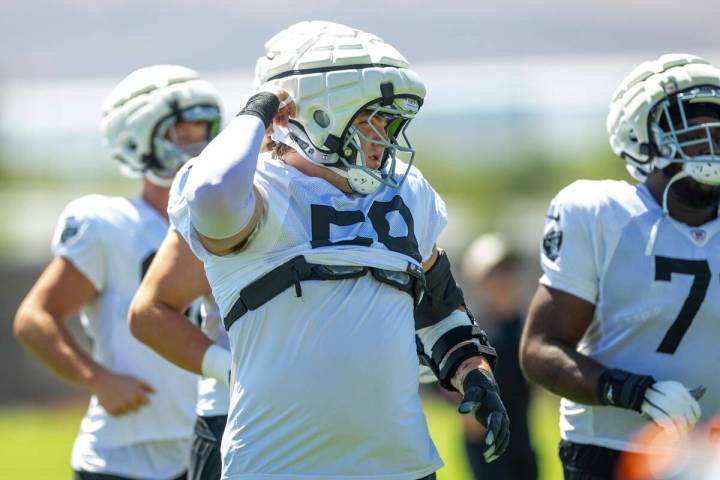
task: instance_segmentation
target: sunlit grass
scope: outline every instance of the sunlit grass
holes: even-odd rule
[[[10,408],[0,409],[0,452],[1,478],[29,480],[66,480],[71,478],[70,452],[85,407],[83,403],[70,406],[51,408]],[[454,407],[441,399],[428,397],[423,401],[431,434],[446,465],[438,474],[438,480],[467,480],[471,478],[463,450],[461,424]],[[557,457],[558,430],[557,415],[557,400],[547,395],[538,395],[533,405],[531,416],[533,441],[539,456],[540,480],[555,480],[561,478],[561,472]]]
[[[85,407],[84,403],[54,408],[10,408],[0,409],[0,459],[1,468],[0,477],[6,479],[39,480],[68,480],[73,477],[70,465],[70,453]]]
[[[461,422],[454,407],[441,399],[430,397],[426,397],[423,404],[428,420],[429,429],[445,465],[438,473],[438,480],[471,480],[470,470],[464,455],[462,440]],[[557,455],[557,448],[559,440],[558,425],[558,402],[556,398],[541,392],[534,398],[530,415],[532,441],[538,456],[539,480],[556,480],[562,478],[562,471]],[[524,459],[513,459],[520,462]]]

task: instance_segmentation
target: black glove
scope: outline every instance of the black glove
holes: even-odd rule
[[[639,375],[618,369],[608,369],[603,372],[598,381],[597,392],[598,398],[601,404],[608,405],[634,410],[640,412],[641,408],[647,389],[655,383],[655,379],[650,376]]]
[[[464,395],[458,408],[459,414],[466,414],[473,412],[476,418],[487,430],[485,437],[485,446],[483,453],[486,462],[490,463],[500,457],[506,449],[510,441],[509,418],[499,394],[498,387],[492,376],[480,369],[469,372],[463,382]]]

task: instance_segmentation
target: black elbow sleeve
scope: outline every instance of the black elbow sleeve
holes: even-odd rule
[[[444,251],[439,250],[437,259],[433,266],[425,273],[425,288],[423,294],[414,311],[415,324],[416,330],[434,325],[448,316],[460,306],[466,306],[462,291],[453,277],[450,267],[449,259]]]
[[[465,326],[457,326],[450,328],[438,338],[434,345],[423,346],[418,338],[418,351],[422,362],[433,370],[441,385],[447,389],[452,390],[451,380],[462,362],[471,357],[481,355],[487,359],[493,370],[497,360],[497,355],[483,331],[476,325],[472,316],[466,306],[462,291],[453,278],[448,258],[444,251],[440,251],[436,262],[425,275],[426,285],[423,295],[415,309],[415,325],[417,330],[437,325],[448,317],[461,306],[466,311],[469,323]]]

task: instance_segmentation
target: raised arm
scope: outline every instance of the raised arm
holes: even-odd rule
[[[287,125],[287,118],[294,114],[294,104],[286,105],[279,113],[280,97],[287,100],[287,92],[282,91],[277,93],[261,92],[250,98],[247,104],[234,120],[214,139],[197,159],[188,175],[186,193],[192,223],[207,250],[218,255],[225,255],[244,243],[252,233],[262,214],[262,199],[252,186],[264,134],[274,119],[280,125]]]

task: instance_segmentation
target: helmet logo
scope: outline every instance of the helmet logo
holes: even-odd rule
[[[416,99],[408,98],[400,98],[396,100],[396,105],[400,108],[404,110],[409,112],[416,113],[419,111],[419,104]]]

